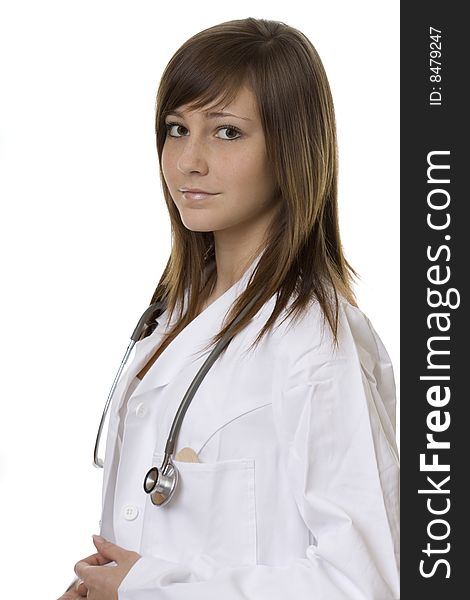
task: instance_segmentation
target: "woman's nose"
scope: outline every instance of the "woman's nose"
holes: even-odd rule
[[[182,149],[177,161],[177,165],[181,172],[186,172],[194,171],[205,172],[208,167],[208,163],[205,145],[201,140],[191,139],[193,140],[188,140],[182,145]]]

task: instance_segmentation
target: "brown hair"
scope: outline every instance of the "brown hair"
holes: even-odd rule
[[[328,80],[318,53],[307,37],[298,30],[282,22],[251,18],[227,21],[208,28],[189,38],[175,53],[164,70],[157,94],[155,128],[162,186],[171,221],[172,235],[171,254],[151,301],[165,300],[171,319],[177,303],[181,302],[178,318],[160,348],[166,347],[177,334],[198,315],[209,294],[217,269],[206,269],[214,259],[213,233],[191,231],[184,226],[163,177],[161,159],[166,136],[165,115],[183,104],[189,104],[192,111],[217,101],[217,106],[226,106],[233,100],[242,86],[247,85],[255,95],[265,136],[267,155],[276,177],[281,200],[278,212],[267,233],[262,255],[245,290],[233,304],[224,326],[210,342],[215,344],[226,333],[229,323],[256,294],[258,299],[233,330],[234,334],[240,331],[273,295],[277,294],[274,310],[255,341],[256,345],[273,326],[293,294],[295,298],[286,317],[298,317],[312,300],[318,302],[328,322],[337,346],[338,292],[356,307],[357,303],[352,287],[353,276],[359,277],[344,257],[339,233],[337,195],[337,146],[334,107]],[[184,290],[188,290],[187,308],[183,315]]]

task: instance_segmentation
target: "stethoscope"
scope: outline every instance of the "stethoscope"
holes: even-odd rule
[[[161,506],[167,504],[175,492],[179,478],[178,471],[173,463],[172,458],[180,429],[186,412],[199,386],[207,373],[219,355],[233,337],[232,331],[234,327],[251,308],[261,293],[261,291],[252,298],[232,321],[225,335],[220,339],[199,370],[189,386],[183,398],[175,415],[166,444],[163,461],[160,468],[152,467],[145,476],[143,484],[144,491],[149,494],[154,505]],[[100,441],[103,427],[114,393],[123,370],[135,343],[151,334],[158,325],[157,319],[166,309],[166,302],[158,301],[149,306],[141,316],[133,332],[128,346],[112,384],[103,412],[98,429],[94,450],[94,467],[103,468],[104,464],[103,460],[98,457]]]

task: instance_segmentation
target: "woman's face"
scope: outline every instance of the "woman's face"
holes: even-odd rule
[[[248,87],[242,87],[237,97],[224,111],[232,115],[207,115],[207,108],[189,112],[186,105],[176,108],[179,114],[171,113],[166,116],[167,133],[162,153],[162,169],[165,180],[185,227],[194,231],[204,231],[242,233],[249,228],[264,229],[273,214],[276,205],[275,192],[277,188],[266,154],[265,139],[254,95]],[[214,193],[201,199],[192,198],[182,192],[183,188],[198,189]]]

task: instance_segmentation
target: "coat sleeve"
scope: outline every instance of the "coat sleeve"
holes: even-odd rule
[[[369,352],[350,335],[345,338],[342,352],[333,354],[315,345],[294,359],[279,361],[280,383],[273,405],[277,433],[283,452],[285,475],[289,479],[298,509],[310,533],[311,544],[305,549],[305,556],[296,558],[284,566],[253,565],[222,568],[212,565],[207,557],[197,556],[188,564],[178,564],[153,556],[142,556],[133,566],[118,589],[118,600],[287,600],[395,600],[399,598],[399,468],[394,427],[384,406],[395,392],[392,368],[384,348],[374,336]],[[369,323],[369,340],[373,334]]]

